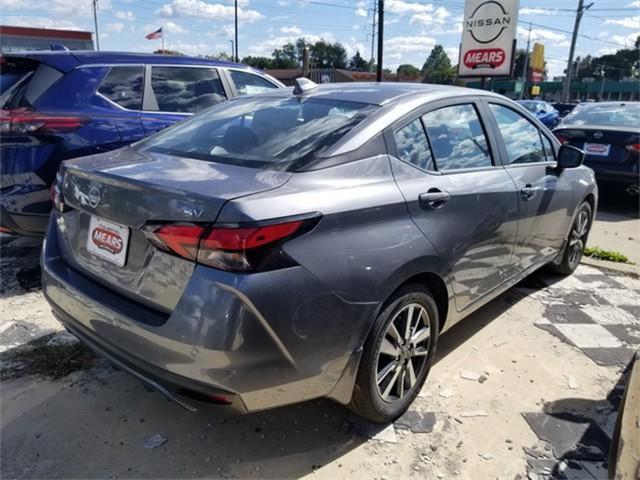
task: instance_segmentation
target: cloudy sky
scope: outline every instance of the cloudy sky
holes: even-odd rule
[[[160,47],[160,40],[146,40],[144,35],[162,26],[165,33],[165,48],[178,50],[187,54],[213,54],[223,51],[230,52],[233,35],[233,0],[99,0],[98,14],[101,50],[152,51]],[[239,52],[241,57],[247,55],[269,55],[273,49],[302,36],[311,41],[322,38],[343,43],[350,56],[358,49],[364,58],[369,58],[371,50],[371,25],[374,0],[240,0]],[[463,0],[426,1],[422,0],[386,0],[384,66],[393,69],[402,63],[411,63],[420,67],[435,44],[441,43],[456,64],[462,25]],[[560,75],[565,68],[575,8],[579,0],[520,0],[518,46],[524,48],[530,22],[532,40],[545,43],[547,65],[551,76]],[[577,49],[577,55],[599,55],[632,45],[640,30],[640,0],[594,0],[594,5],[583,18]],[[0,0],[0,24],[94,31],[91,0]]]

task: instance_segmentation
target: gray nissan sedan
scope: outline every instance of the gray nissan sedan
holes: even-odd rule
[[[55,209],[50,221],[42,258],[44,292],[56,316],[72,332],[112,362],[191,410],[217,404],[246,413],[321,397],[334,399],[373,421],[385,422],[402,414],[416,397],[429,372],[441,333],[543,265],[564,276],[572,273],[579,263],[597,205],[597,190],[592,171],[582,165],[582,151],[560,144],[542,124],[518,104],[494,93],[453,87],[403,83],[318,85],[299,79],[296,88],[230,100],[127,148],[65,162],[52,191]]]

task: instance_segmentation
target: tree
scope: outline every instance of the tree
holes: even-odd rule
[[[280,48],[273,51],[273,68],[283,69],[298,68],[300,65],[298,53],[298,49],[296,47],[293,43],[287,43]]]
[[[222,61],[233,62],[236,60],[229,54],[225,52],[219,52],[218,54],[214,55],[204,55],[203,58]]]
[[[155,54],[173,55],[184,56],[184,54],[183,53],[176,50],[160,49],[157,50],[152,53]]]
[[[513,76],[515,79],[519,79],[522,77],[524,68],[526,54],[526,50],[522,49],[517,49],[515,55],[514,65],[513,72]]]
[[[273,65],[274,62],[272,58],[260,56],[247,56],[242,59],[242,63],[246,64],[259,69],[269,69],[274,68]]]
[[[430,83],[451,84],[455,77],[455,72],[447,55],[442,45],[436,44],[432,50],[429,56],[425,62],[422,69],[423,79],[423,83]]]
[[[369,62],[365,60],[361,56],[359,51],[356,51],[355,55],[351,58],[348,69],[358,71],[368,71],[370,66]]]
[[[420,76],[421,72],[418,68],[413,65],[409,64],[401,64],[397,69],[397,73],[398,75],[402,75],[408,77],[416,77]]]
[[[331,44],[323,40],[319,40],[309,47],[309,51],[310,65],[315,68],[337,68],[342,69],[347,67],[347,57],[345,48],[338,42]]]

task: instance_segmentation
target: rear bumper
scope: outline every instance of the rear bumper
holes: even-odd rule
[[[231,408],[241,412],[251,412],[326,396],[348,401],[344,386],[353,380],[342,376],[352,354],[360,346],[375,305],[346,303],[300,266],[252,275],[237,275],[205,267],[197,266],[172,314],[161,313],[117,294],[112,290],[70,268],[59,255],[55,213],[51,218],[42,256],[43,291],[57,316],[70,330],[104,356],[173,399],[197,409],[192,399],[184,399],[183,392],[197,393],[196,397],[222,395],[231,400]],[[333,394],[340,379],[340,395]]]
[[[9,229],[14,234],[28,236],[36,236],[40,237],[44,235],[47,226],[49,215],[29,215],[25,214],[11,213],[5,208],[0,206],[0,226]]]

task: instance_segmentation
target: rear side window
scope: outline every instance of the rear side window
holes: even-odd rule
[[[113,102],[124,108],[132,110],[140,110],[142,105],[143,77],[143,66],[123,66],[121,67],[112,67],[109,72],[105,77],[98,88],[98,92]]]
[[[399,157],[404,161],[412,164],[424,170],[434,170],[434,165],[426,134],[419,118],[404,127],[394,132],[394,136]]]
[[[43,63],[37,64],[36,68],[11,68],[2,70],[2,85],[3,93],[0,101],[2,108],[7,108],[30,107],[59,79],[64,75],[61,72]]]
[[[278,87],[265,79],[255,74],[236,70],[229,70],[229,73],[236,87],[236,89],[239,95],[263,93]]]
[[[474,106],[470,104],[463,104],[441,108],[427,113],[422,117],[432,149],[437,169],[443,171],[459,169],[486,167],[493,166],[487,140],[478,115]]]
[[[157,102],[158,111],[173,112],[194,113],[205,109],[222,101],[226,100],[224,89],[216,69],[210,68],[176,67],[166,67],[154,66],[151,70],[151,86]]]
[[[490,108],[496,120],[506,148],[509,164],[533,163],[546,161],[544,150],[542,144],[540,132],[535,126],[519,113],[507,107],[495,104],[490,104]]]

